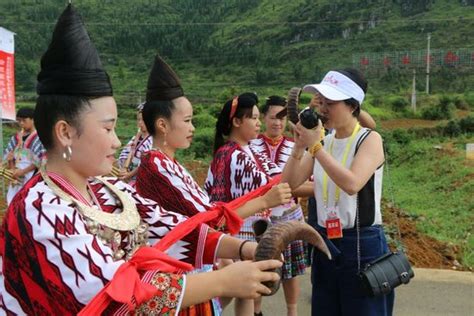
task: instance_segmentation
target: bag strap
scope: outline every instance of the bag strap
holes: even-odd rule
[[[357,251],[357,261],[358,273],[360,273],[361,269],[361,260],[360,241],[360,229],[359,210],[359,197],[357,193],[356,200],[356,226],[357,244],[356,243]]]
[[[356,223],[357,245],[356,243],[357,251],[357,261],[358,273],[360,273],[361,269],[361,260],[360,239],[360,227],[359,200],[359,196],[357,192],[356,201]],[[371,129],[366,130],[357,141],[355,149],[354,156],[357,154],[359,148],[372,131]]]
[[[357,245],[356,243],[357,251],[357,261],[358,271],[360,274],[361,268],[361,260],[360,237],[360,231],[359,208],[359,197],[357,193],[356,200],[356,225]],[[386,148],[383,144],[385,160],[387,179],[389,187],[388,188],[390,195],[391,201],[393,206],[395,206],[394,192],[389,169],[389,163]],[[404,252],[403,241],[402,242],[399,220],[397,215],[395,215],[398,238],[398,242],[396,244],[396,249],[399,251]],[[356,153],[358,148],[368,135],[370,131],[363,138],[363,140],[358,142],[356,146]]]

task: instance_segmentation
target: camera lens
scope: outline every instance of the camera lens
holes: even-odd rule
[[[301,123],[304,127],[308,129],[312,129],[316,127],[318,125],[318,121],[320,117],[316,112],[309,108],[305,108],[300,114],[300,119]]]

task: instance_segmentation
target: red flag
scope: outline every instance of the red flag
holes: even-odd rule
[[[406,65],[410,64],[410,57],[407,55],[405,55],[402,59],[402,64]]]
[[[446,64],[453,64],[459,61],[459,56],[458,56],[454,53],[452,51],[448,51],[448,52],[445,56],[444,60]]]

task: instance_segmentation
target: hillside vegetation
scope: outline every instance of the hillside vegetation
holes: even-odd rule
[[[431,49],[471,48],[474,25],[474,0],[302,0],[172,0],[75,0],[74,4],[79,10],[112,78],[117,96],[134,102],[142,97],[147,76],[154,54],[158,51],[178,70],[188,95],[199,99],[214,100],[222,93],[231,94],[232,90],[252,89],[264,94],[268,90],[286,91],[289,87],[320,79],[329,68],[351,66],[354,53],[402,51],[425,49],[427,32],[432,34]],[[1,0],[0,5],[0,25],[16,32],[16,51],[17,91],[24,96],[33,94],[40,57],[49,41],[55,21],[65,5],[63,0]],[[474,85],[472,66],[467,69],[459,68],[433,70],[432,81],[433,91],[446,91],[463,92],[465,88]],[[380,73],[369,75],[371,86],[379,91],[398,92],[411,86],[411,69],[391,69]],[[422,90],[423,78],[418,82]]]

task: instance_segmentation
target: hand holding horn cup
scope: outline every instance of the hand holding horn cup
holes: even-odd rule
[[[272,259],[281,259],[281,254],[292,241],[301,240],[308,242],[324,253],[330,259],[332,258],[328,248],[320,234],[309,225],[303,222],[295,221],[288,221],[271,226],[263,235],[257,247],[255,255],[255,260],[260,261]],[[272,290],[270,294],[263,294],[266,295],[272,295],[276,293],[279,287],[279,282],[270,281],[263,284]]]
[[[280,184],[273,186],[263,197],[265,204],[265,208],[270,208],[285,204],[290,203],[292,198],[291,189],[288,183],[280,183]]]
[[[222,269],[215,272],[218,276],[218,280],[216,280],[222,287],[220,292],[222,297],[235,297],[247,299],[254,299],[259,297],[262,295],[269,295],[272,291],[263,284],[266,282],[278,282],[280,278],[278,274],[270,271],[282,267],[282,262],[277,260],[266,260],[264,261],[255,262],[247,261],[240,261],[229,265]]]
[[[300,121],[306,128],[310,129],[314,127],[317,120],[321,119],[324,124],[327,118],[318,113],[321,105],[324,101],[324,97],[319,94],[314,95],[308,107],[304,108],[301,112],[299,109],[300,96],[302,91],[302,89],[298,87],[295,87],[289,90],[287,101],[287,109],[277,114],[277,118],[280,118],[287,114],[289,121],[290,125],[295,125]]]

